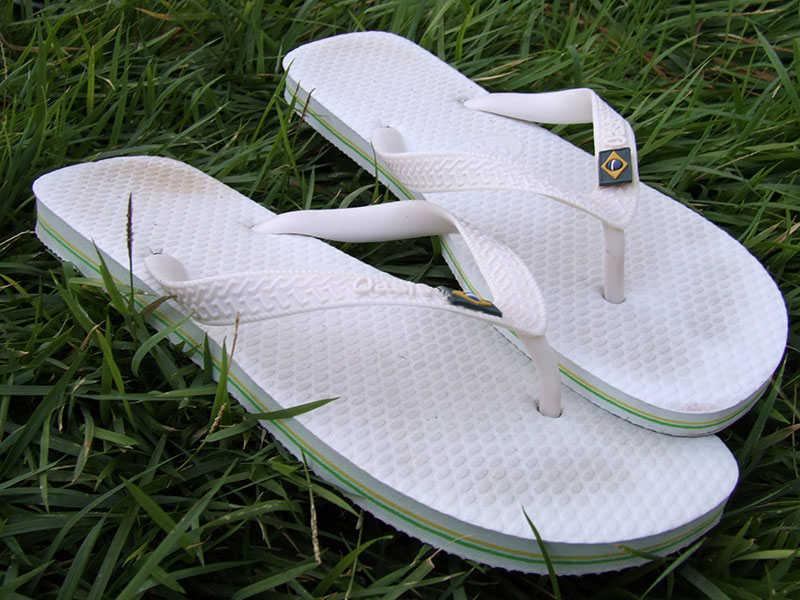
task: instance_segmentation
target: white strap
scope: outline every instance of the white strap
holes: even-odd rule
[[[587,88],[579,88],[552,92],[534,93],[501,93],[487,94],[464,101],[464,107],[522,120],[543,123],[593,123],[594,147],[597,169],[598,189],[593,196],[614,195],[621,213],[616,219],[610,211],[608,218],[596,213],[603,223],[605,248],[604,265],[604,296],[609,302],[618,303],[624,301],[624,235],[622,231],[632,219],[638,204],[638,156],[634,131],[630,124],[592,90]],[[587,201],[600,207],[604,206],[599,199],[590,196]],[[607,186],[614,186],[610,195]]]
[[[597,217],[603,224],[605,245],[604,262],[604,298],[616,304],[624,300],[624,227],[632,220],[638,201],[638,173],[634,132],[627,122],[588,88],[540,94],[488,94],[465,101],[466,107],[524,119],[566,123],[590,121],[594,122],[599,179],[614,183],[630,176],[630,183],[623,185],[598,185],[591,193],[583,194],[562,188],[517,162],[493,156],[462,152],[407,152],[401,132],[389,127],[376,128],[372,134],[372,143],[377,158],[407,189],[419,192],[439,192],[480,189],[491,189],[524,191],[552,198]],[[605,144],[631,144],[609,148]]]
[[[441,310],[460,314],[505,327],[517,327],[526,334],[532,334],[505,318],[451,304],[445,291],[425,285],[401,280],[386,274],[377,273],[373,276],[328,270],[269,270],[245,272],[191,279],[179,259],[165,254],[155,254],[145,258],[146,266],[155,279],[201,322],[211,325],[232,325],[238,320],[243,323],[336,308],[367,306],[409,306]]]
[[[543,296],[531,273],[517,255],[504,245],[476,230],[432,203],[413,201],[399,201],[386,204],[347,209],[300,211],[282,214],[253,227],[254,231],[266,233],[294,233],[347,242],[367,242],[454,233],[461,235],[489,289],[493,304],[503,312],[502,322],[494,322],[516,333],[536,366],[540,381],[539,411],[548,416],[558,416],[561,412],[561,388],[557,362],[554,353],[544,337],[546,318]],[[492,322],[484,316],[479,316],[474,309],[464,315]],[[455,275],[464,288],[466,283],[457,271]],[[478,304],[488,299],[478,298]]]
[[[623,149],[601,150],[599,154],[606,157],[597,170],[607,178],[611,178],[602,167],[622,162],[632,177],[632,183],[624,185],[599,186],[589,193],[579,193],[547,180],[546,174],[535,171],[518,162],[495,156],[459,151],[437,151],[407,152],[402,133],[390,126],[373,129],[371,141],[377,158],[407,190],[425,193],[490,189],[524,191],[548,197],[583,211],[597,218],[607,225],[619,229],[624,229],[634,216],[638,201],[638,170],[635,164],[635,152],[631,152],[631,161],[623,161],[617,158]]]
[[[541,385],[539,410],[547,416],[560,416],[560,384],[557,364],[553,353],[543,336],[525,330],[506,318],[452,304],[444,291],[421,284],[416,284],[378,273],[374,277],[344,272],[304,270],[270,270],[190,279],[181,261],[169,255],[155,254],[145,258],[145,265],[158,283],[199,321],[211,325],[231,325],[238,321],[243,323],[336,308],[380,306],[408,306],[446,311],[517,331],[540,372]]]
[[[540,175],[513,161],[493,156],[463,152],[406,152],[403,138],[399,131],[389,127],[382,127],[372,131],[372,142],[377,158],[406,189],[416,192],[445,192],[487,189],[523,191],[551,198],[585,212],[617,228],[623,228],[631,219],[635,211],[635,205],[631,206],[631,196],[617,188],[600,188],[587,195],[581,195],[544,180]]]
[[[635,135],[629,123],[591,89],[578,88],[552,92],[536,93],[497,93],[481,95],[464,102],[464,106],[471,109],[532,122],[545,123],[593,123],[595,156],[597,160],[599,186],[628,182],[632,185],[621,188],[623,194],[629,195],[634,208],[636,204],[635,188],[638,181],[637,153]],[[614,225],[621,228],[627,224]],[[612,164],[616,160],[622,164]]]
[[[298,211],[278,215],[252,228],[262,233],[295,233],[344,242],[370,242],[457,233],[462,237],[489,289],[484,298],[493,302],[502,310],[505,317],[533,335],[543,335],[546,327],[546,312],[542,293],[531,272],[513,251],[432,203],[410,200],[363,207],[343,209]],[[464,289],[469,288],[460,273],[453,273]]]

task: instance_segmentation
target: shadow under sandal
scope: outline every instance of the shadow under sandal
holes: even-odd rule
[[[530,268],[542,288],[548,312],[548,334],[566,385],[608,411],[644,427],[683,437],[716,432],[742,416],[762,393],[784,352],[788,322],[782,296],[767,272],[742,245],[695,212],[639,182],[635,136],[630,125],[589,88],[537,94],[491,94],[411,41],[385,32],[363,32],[332,37],[301,46],[286,55],[287,98],[315,129],[390,187],[398,197],[430,200],[506,245]],[[594,123],[594,157],[534,123]],[[465,276],[479,295],[487,289],[461,240],[444,237],[447,262]]]
[[[216,367],[220,366],[223,343],[229,350],[237,336],[228,379],[229,390],[248,412],[264,413],[333,397],[335,401],[297,417],[262,422],[265,427],[298,458],[303,457],[314,471],[376,517],[433,546],[490,565],[527,572],[546,572],[545,559],[526,517],[537,527],[557,573],[586,573],[620,569],[646,561],[625,548],[658,555],[670,554],[701,536],[717,522],[738,475],[735,459],[715,436],[687,439],[661,435],[629,424],[592,405],[564,386],[548,389],[548,364],[541,297],[534,279],[508,249],[439,209],[416,201],[368,211],[274,216],[270,211],[188,165],[167,158],[127,157],[76,165],[52,172],[36,180],[37,235],[56,255],[75,264],[87,276],[97,277],[100,269],[95,244],[114,278],[128,283],[128,202],[131,197],[133,279],[140,308],[169,293],[176,297],[161,304],[148,318],[158,329],[181,322],[171,337],[192,350],[191,358],[202,365],[205,335]],[[341,252],[310,235],[348,238],[430,234],[433,229],[460,239],[486,271],[482,276],[494,296],[472,297],[464,292],[455,304],[450,293],[396,279]],[[532,360],[497,331],[509,327],[544,351]],[[551,417],[536,409],[546,398],[559,404]]]

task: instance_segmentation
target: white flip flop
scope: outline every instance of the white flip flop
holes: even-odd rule
[[[274,216],[270,211],[188,165],[166,158],[128,157],[70,166],[42,176],[33,185],[37,201],[37,235],[52,251],[95,278],[100,268],[95,244],[115,279],[128,283],[127,203],[132,203],[132,260],[136,302],[141,307],[168,293],[176,297],[160,305],[150,318],[158,329],[180,323],[172,337],[195,351],[191,358],[201,364],[205,335],[218,369],[224,342],[237,341],[230,366],[229,390],[248,411],[262,413],[331,397],[337,400],[300,416],[263,423],[296,456],[378,518],[434,546],[488,564],[521,571],[544,572],[547,564],[526,517],[537,527],[557,573],[582,573],[621,569],[645,561],[627,548],[663,556],[688,544],[715,524],[738,478],[736,461],[716,436],[688,439],[660,435],[621,421],[559,385],[563,413],[554,419],[537,412],[534,400],[544,387],[528,357],[498,333],[495,326],[513,327],[525,337],[540,338],[545,315],[515,307],[515,296],[537,297],[536,285],[522,266],[512,278],[487,273],[495,302],[476,300],[480,307],[507,310],[503,316],[454,304],[439,290],[393,278],[311,237],[273,232],[299,230],[320,235],[330,221],[342,220],[331,234],[353,239],[364,226],[350,227],[344,214]],[[378,231],[394,218],[408,234],[428,228],[460,232],[484,267],[515,262],[512,253],[439,210],[415,211],[428,203],[407,202],[367,217]]]
[[[635,138],[628,123],[588,89],[543,94],[490,94],[434,56],[404,38],[381,32],[364,32],[331,37],[299,47],[286,55],[287,97],[311,125],[364,168],[379,175],[398,197],[430,200],[508,246],[530,267],[542,289],[548,309],[548,338],[556,353],[565,384],[613,414],[648,428],[675,435],[694,436],[716,432],[743,415],[759,397],[783,355],[787,332],[786,310],[780,292],[762,266],[737,241],[694,212],[638,181]],[[523,119],[550,122],[594,122],[597,157],[593,157],[548,131]],[[445,237],[446,257],[454,270],[463,272],[471,289],[482,294],[485,285],[459,240]]]

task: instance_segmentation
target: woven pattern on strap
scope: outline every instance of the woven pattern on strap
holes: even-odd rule
[[[622,228],[630,221],[635,211],[636,204],[631,193],[623,189],[612,187],[600,188],[587,195],[580,195],[547,182],[518,163],[496,157],[470,153],[452,152],[384,153],[376,147],[376,153],[382,163],[404,187],[417,192],[440,192],[488,189],[524,191],[554,199],[586,212],[615,227]]]
[[[408,306],[446,311],[519,331],[527,335],[536,336],[540,333],[527,330],[524,326],[510,320],[451,304],[446,293],[439,289],[398,279],[388,275],[377,274],[373,276],[343,272],[304,270],[267,270],[193,279],[177,280],[166,279],[158,267],[158,260],[177,261],[173,257],[154,255],[147,262],[151,272],[167,292],[171,295],[199,321],[209,325],[230,325],[238,321],[244,323],[316,311],[350,307],[389,306]]]
[[[546,311],[543,295],[530,270],[515,253],[503,244],[466,223],[453,217],[461,236],[474,258],[475,262],[490,290],[494,303],[503,310],[504,316],[526,330],[544,333],[546,325]]]
[[[254,230],[272,234],[299,234],[346,242],[368,242],[446,234],[460,234],[473,257],[476,265],[488,287],[486,300],[491,300],[518,329],[542,336],[546,325],[546,316],[542,294],[531,272],[513,251],[493,238],[481,232],[431,202],[412,201],[393,202],[365,207],[341,209],[298,211],[278,215],[254,227]],[[472,288],[459,272],[454,272],[464,289]]]

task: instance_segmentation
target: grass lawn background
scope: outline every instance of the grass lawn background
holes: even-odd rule
[[[163,340],[138,357],[135,352],[154,335],[138,312],[113,308],[98,282],[86,280],[51,256],[31,233],[35,218],[31,182],[42,173],[77,162],[133,154],[169,156],[191,164],[274,210],[366,204],[383,198],[385,190],[291,114],[282,98],[281,56],[299,44],[345,31],[380,29],[399,33],[426,47],[492,91],[542,91],[589,85],[635,125],[643,181],[692,206],[745,244],[779,282],[792,318],[798,313],[800,172],[800,6],[795,2],[574,2],[364,1],[328,2],[75,0],[59,3],[1,0],[0,10],[0,598],[108,598],[672,598],[751,599],[800,597],[797,367],[797,327],[792,325],[786,362],[764,397],[748,415],[720,435],[739,461],[741,479],[719,526],[679,554],[619,573],[579,577],[527,576],[469,563],[421,544],[358,510],[296,461],[235,405],[217,419],[224,398],[209,374]],[[450,277],[434,240],[343,247],[395,275],[436,284]],[[591,127],[554,128],[582,147],[591,148]]]

